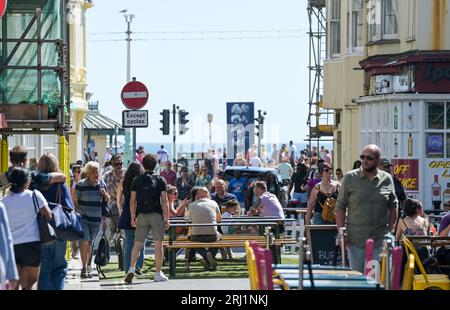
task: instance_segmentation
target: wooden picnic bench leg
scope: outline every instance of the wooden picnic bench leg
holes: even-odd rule
[[[171,277],[175,277],[176,275],[176,250],[172,249],[174,248],[169,248],[169,274]]]

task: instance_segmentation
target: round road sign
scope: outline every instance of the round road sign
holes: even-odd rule
[[[6,10],[7,4],[7,0],[0,0],[0,19],[3,16]]]
[[[133,81],[126,84],[123,88],[121,93],[121,97],[122,101],[126,108],[133,110],[137,110],[143,108],[146,104],[148,100],[148,90],[146,86],[142,83],[137,81]]]

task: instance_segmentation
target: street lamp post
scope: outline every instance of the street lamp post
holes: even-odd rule
[[[131,23],[135,16],[134,14],[129,14],[127,9],[126,9],[119,12],[123,14],[127,24],[127,32],[126,30],[127,38],[126,37],[127,45],[127,83],[131,81],[131,40],[132,42],[131,35],[132,34],[131,27]],[[136,149],[136,128],[133,128],[132,131],[133,140],[132,141],[132,153],[133,155]]]
[[[212,113],[208,113],[207,118],[209,125],[209,148],[212,149],[212,129],[211,125],[213,120],[213,115]]]
[[[118,152],[117,139],[119,129],[117,125],[115,125],[115,153],[117,156]]]

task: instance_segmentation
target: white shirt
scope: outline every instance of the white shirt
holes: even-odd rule
[[[296,158],[296,154],[297,150],[296,151],[296,147],[293,143],[292,147],[291,145],[290,148],[289,154],[290,158],[294,159]]]
[[[12,193],[6,195],[2,200],[7,212],[14,245],[40,241],[39,230],[37,220],[37,211],[33,202],[33,191],[29,190],[25,190],[24,192],[18,194]],[[48,205],[46,200],[42,194],[38,191],[35,191],[36,195],[38,208],[40,209]]]
[[[288,179],[290,179],[292,174],[293,170],[290,164],[286,163],[282,163],[280,164],[279,165],[279,173],[280,173],[283,180]]]
[[[276,163],[278,163],[279,159],[279,151],[278,149],[274,149],[272,152],[271,159]]]
[[[105,162],[107,162],[111,160],[112,156],[113,155],[107,152],[105,156]]]
[[[222,232],[225,234],[230,234],[229,230],[231,226],[221,226]],[[222,215],[222,219],[227,218],[232,218],[233,216],[227,211],[225,211]]]
[[[260,158],[256,156],[250,159],[250,165],[253,167],[260,167],[262,164],[262,162]]]
[[[160,164],[164,164],[167,160],[168,162],[168,153],[166,149],[161,149],[157,152],[158,158],[158,160],[162,163]]]

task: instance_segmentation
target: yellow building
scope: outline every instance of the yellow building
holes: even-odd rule
[[[69,132],[69,144],[71,149],[70,154],[70,162],[74,162],[82,158],[84,145],[83,140],[82,122],[88,107],[89,94],[86,93],[87,86],[86,77],[87,73],[86,64],[86,11],[93,6],[92,1],[80,0],[70,0],[70,8],[73,13],[70,20],[70,70],[71,100],[72,104],[71,109],[71,128]]]
[[[404,70],[405,66],[393,65],[397,61],[404,61],[405,57],[414,52],[419,52],[416,57],[422,57],[420,52],[427,51],[450,50],[450,1],[442,0],[433,0],[427,1],[413,0],[326,0],[327,16],[327,58],[324,64],[324,96],[323,100],[324,108],[335,109],[334,156],[335,167],[340,167],[345,171],[351,170],[354,161],[358,159],[361,148],[367,141],[361,141],[361,124],[367,124],[359,118],[360,105],[358,101],[359,97],[372,94],[380,95],[390,93],[389,89],[376,88],[383,84],[383,75],[391,75],[399,70]],[[384,81],[392,87],[403,81],[398,74],[396,79]],[[392,93],[409,92],[415,91],[411,88],[406,91],[399,89],[392,89]]]
[[[324,107],[336,110],[335,151],[335,162],[345,170],[349,170],[364,145],[374,143],[381,147],[383,155],[393,163],[393,172],[402,183],[408,195],[420,199],[427,209],[441,209],[443,205],[450,205],[450,174],[448,169],[450,162],[450,1],[442,0],[423,1],[419,0],[328,0],[327,5],[327,58],[324,70]]]

